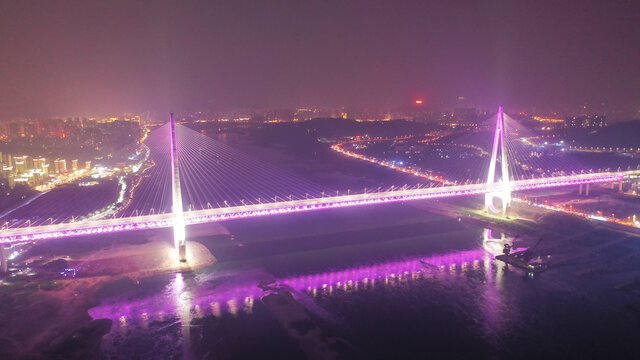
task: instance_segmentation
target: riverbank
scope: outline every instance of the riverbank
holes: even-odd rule
[[[191,241],[187,249],[187,263],[179,262],[172,246],[165,238],[165,232],[155,232],[142,244],[115,243],[108,247],[67,260],[68,266],[76,269],[77,278],[63,278],[56,272],[33,281],[23,280],[12,282],[3,281],[0,291],[0,316],[3,320],[0,324],[0,359],[25,358],[93,358],[97,353],[101,337],[111,329],[111,319],[93,320],[86,311],[98,303],[96,294],[107,284],[123,279],[137,280],[167,273],[194,271],[215,264],[217,260],[203,245]]]

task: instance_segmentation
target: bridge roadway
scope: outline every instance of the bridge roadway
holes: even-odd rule
[[[620,182],[627,176],[640,173],[640,171],[628,171],[626,172],[617,172],[595,173],[537,179],[511,181],[508,188],[500,183],[459,185],[413,189],[400,189],[392,191],[364,193],[268,203],[189,211],[183,213],[185,225],[187,225],[271,215],[347,207],[439,198],[497,193],[505,191],[513,192],[575,185],[597,183]],[[173,225],[174,215],[170,213],[132,217],[73,222],[40,226],[3,229],[0,233],[0,243],[12,243],[43,240],[68,237],[170,227]]]

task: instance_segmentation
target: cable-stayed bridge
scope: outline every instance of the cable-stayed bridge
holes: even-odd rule
[[[173,228],[175,241],[180,260],[185,261],[186,226],[210,222],[310,211],[418,200],[436,199],[472,195],[485,195],[485,210],[508,216],[512,192],[597,183],[621,183],[627,176],[636,174],[640,171],[614,171],[586,173],[530,179],[514,179],[510,174],[508,149],[505,148],[505,117],[500,108],[497,117],[493,145],[486,183],[436,186],[428,182],[412,186],[392,187],[387,189],[337,192],[291,174],[287,174],[274,167],[176,123],[172,116],[168,125],[154,131],[147,142],[153,156],[148,160],[155,164],[129,186],[128,195],[116,211],[99,218],[76,219],[25,224],[15,227],[4,227],[0,234],[0,243],[10,243],[158,228]],[[494,206],[495,197],[501,200],[501,206]]]

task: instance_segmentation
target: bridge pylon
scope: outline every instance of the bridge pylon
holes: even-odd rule
[[[490,164],[487,181],[487,186],[492,186],[497,183],[502,185],[499,191],[488,193],[485,196],[485,211],[490,212],[508,217],[510,211],[511,197],[510,179],[509,174],[507,154],[505,146],[504,132],[505,134],[503,107],[499,107],[494,135],[494,139]],[[496,168],[496,164],[498,160],[498,152],[500,153],[501,175],[501,179],[496,181],[495,176]],[[501,199],[502,204],[501,209],[496,208],[493,201],[496,197]]]
[[[176,124],[173,113],[170,113],[170,128],[171,150],[171,164],[172,186],[172,202],[173,224],[174,242],[178,255],[179,261],[186,262],[186,227],[184,219],[179,172],[179,162],[177,148]]]

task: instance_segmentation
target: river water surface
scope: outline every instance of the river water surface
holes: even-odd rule
[[[319,332],[318,340],[342,358],[386,359],[461,358],[607,358],[614,353],[617,358],[634,358],[638,353],[638,315],[632,308],[637,289],[615,287],[639,276],[639,238],[602,230],[544,226],[546,237],[535,253],[548,260],[561,259],[546,272],[532,276],[493,259],[493,255],[501,250],[504,242],[512,242],[515,247],[532,245],[535,234],[521,240],[461,219],[432,214],[409,205],[400,204],[245,220],[223,223],[232,235],[215,235],[189,239],[205,244],[219,260],[214,266],[197,272],[157,276],[137,281],[121,280],[108,285],[100,295],[100,304],[89,311],[91,317],[113,319],[112,331],[103,338],[101,349],[103,358],[210,358],[215,359],[304,358],[306,343],[290,333],[285,319],[260,299],[274,292],[292,293],[295,306],[303,308],[308,317],[297,330],[302,334],[309,328]]]

